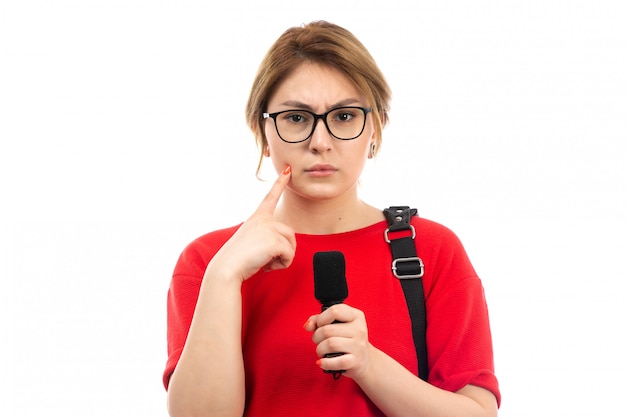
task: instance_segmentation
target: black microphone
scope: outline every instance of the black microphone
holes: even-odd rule
[[[321,304],[322,308],[322,312],[334,304],[341,304],[348,297],[348,291],[345,273],[345,259],[343,253],[338,251],[331,251],[327,252],[318,252],[314,254],[313,260],[314,282],[314,289],[315,297]],[[345,370],[333,371],[324,370],[327,373],[332,373],[335,380],[338,379]],[[339,352],[326,354],[325,358],[343,355],[344,353]]]

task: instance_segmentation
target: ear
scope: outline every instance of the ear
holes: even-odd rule
[[[270,153],[269,146],[266,144],[263,149],[263,155],[266,157],[270,157]]]
[[[370,149],[368,154],[368,158],[371,159],[373,159],[375,155],[376,146],[376,142],[371,142],[370,145]]]

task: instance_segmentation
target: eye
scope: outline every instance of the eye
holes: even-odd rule
[[[351,120],[354,116],[355,115],[346,112],[338,114],[337,119],[340,121],[347,121]]]
[[[357,115],[352,109],[337,109],[332,115],[332,120],[341,123],[347,123],[353,121],[353,119],[358,116]]]
[[[302,112],[284,112],[281,117],[284,121],[289,122],[295,124],[306,123],[308,120],[307,114]]]

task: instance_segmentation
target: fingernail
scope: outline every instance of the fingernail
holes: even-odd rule
[[[290,174],[292,169],[290,165],[288,165],[283,169],[282,174],[282,175],[286,175]]]
[[[318,366],[321,366],[321,359],[319,359],[314,363]]]

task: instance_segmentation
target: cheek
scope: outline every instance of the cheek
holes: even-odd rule
[[[358,147],[354,147],[351,149],[346,149],[343,153],[342,157],[343,157],[345,163],[351,167],[355,174],[360,175],[360,174],[364,167],[368,158],[369,150],[369,142],[364,142],[368,145],[364,146],[360,143]]]
[[[287,164],[292,164],[293,157],[292,156],[294,149],[287,144],[285,144],[277,135],[272,125],[271,127],[265,129],[267,145],[265,152],[265,156],[270,158],[271,162],[277,173],[281,172]]]
[[[277,142],[279,139],[276,134],[276,132],[271,123],[266,123],[264,129],[265,136],[266,140],[265,156],[269,156],[273,157],[277,151],[278,147],[278,143]]]

